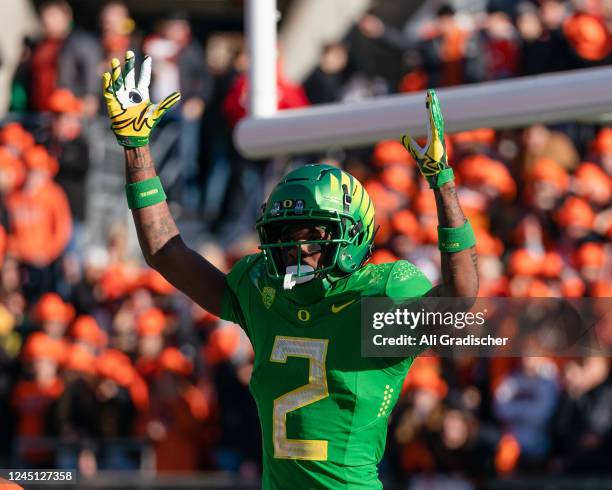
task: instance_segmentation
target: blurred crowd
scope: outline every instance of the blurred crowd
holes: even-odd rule
[[[24,42],[22,60],[13,82],[11,119],[36,112],[46,115],[45,126],[6,121],[0,128],[0,424],[0,462],[4,467],[77,468],[87,476],[104,469],[156,468],[161,471],[229,470],[256,479],[260,469],[260,437],[256,409],[248,391],[252,356],[251,346],[239,326],[219,320],[188,301],[129,249],[126,222],[109,228],[105,245],[87,243],[86,223],[90,197],[84,187],[93,163],[87,126],[103,113],[99,75],[129,48],[153,57],[152,100],[179,89],[183,100],[165,124],[178,129],[176,142],[159,155],[173,179],[168,188],[169,199],[183,223],[202,222],[208,234],[198,250],[224,272],[244,254],[257,251],[253,223],[268,188],[285,170],[312,160],[341,166],[364,183],[376,206],[379,226],[372,263],[409,259],[435,283],[440,279],[435,200],[413,162],[398,140],[381,141],[374,147],[298,156],[291,160],[253,161],[241,157],[233,146],[230,131],[245,113],[247,57],[241,32],[212,33],[204,43],[193,33],[189,17],[181,11],[170,14],[145,33],[122,2],[111,1],[100,10],[98,33],[78,29],[69,3],[53,0],[40,5],[41,38]],[[430,489],[433,481],[468,489],[471,479],[495,475],[535,473],[607,473],[612,442],[612,380],[609,358],[560,359],[544,354],[540,357],[481,359],[418,359],[411,371],[389,429],[389,447],[381,469],[383,477]],[[458,196],[476,231],[482,297],[612,297],[612,129],[592,124],[569,123],[500,131],[485,128],[446,136],[447,151],[459,185]],[[484,12],[461,11],[447,4],[412,29],[401,30],[368,13],[344,40],[323,46],[319,64],[301,85],[279,75],[279,108],[298,108],[311,104],[359,100],[371,96],[600,65],[610,61],[612,14],[609,1],[492,1]],[[395,52],[402,74],[397,79],[364,69],[354,47],[357,38]],[[164,125],[152,145],[163,145]]]

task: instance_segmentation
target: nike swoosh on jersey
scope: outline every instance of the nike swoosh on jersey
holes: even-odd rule
[[[354,300],[352,300],[348,302],[338,306],[332,304],[331,310],[334,314],[338,313],[356,301]]]

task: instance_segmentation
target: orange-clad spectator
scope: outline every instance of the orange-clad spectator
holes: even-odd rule
[[[591,289],[593,297],[602,298],[608,298],[612,297],[612,281],[607,280],[601,280],[594,283]]]
[[[100,460],[100,466],[104,469],[111,467],[118,469],[136,469],[137,465],[129,450],[121,441],[138,433],[136,423],[139,412],[148,408],[148,393],[144,381],[136,375],[135,371],[128,358],[121,352],[114,350],[108,350],[96,358],[96,368],[99,379],[95,391],[98,415],[97,420],[98,431],[97,436],[102,440],[104,445],[103,456]],[[144,390],[139,394],[138,389],[134,389],[139,381]]]
[[[82,118],[83,104],[69,89],[56,89],[52,94],[49,103],[49,109],[53,113],[51,121],[51,136],[46,143],[50,153],[59,161],[59,171],[55,178],[56,183],[64,190],[68,198],[75,229],[75,235],[70,248],[82,249],[83,245],[84,223],[86,212],[86,179],[90,164],[89,153],[89,144],[82,133]]]
[[[480,34],[480,47],[483,51],[483,55],[485,67],[485,78],[488,80],[496,80],[514,77],[518,73],[520,58],[520,46],[517,32],[510,15],[502,9],[496,9],[493,5],[489,5],[489,11]]]
[[[83,103],[77,98],[74,95],[70,90],[63,88],[58,88],[52,92],[48,102],[49,107],[49,111],[59,114],[75,114],[77,115],[81,113],[83,109]]]
[[[207,343],[202,349],[202,353],[208,364],[213,365],[228,361],[230,360],[236,364],[250,360],[252,356],[253,352],[251,345],[243,330],[238,325],[227,322],[222,322],[210,332]]]
[[[142,336],[162,335],[163,332],[166,326],[166,318],[163,312],[157,308],[152,308],[138,316],[136,323],[136,328],[139,335]]]
[[[3,226],[1,224],[0,226],[0,269],[3,265],[5,256],[7,239],[6,232]]]
[[[58,168],[57,161],[49,155],[43,147],[37,146],[24,152],[23,159],[29,171],[23,188],[7,197],[6,202],[10,217],[9,250],[19,260],[29,268],[29,276],[26,286],[32,296],[52,289],[53,273],[49,266],[60,257],[71,237],[72,223],[67,197],[64,192],[52,179]],[[36,280],[35,275],[41,276]]]
[[[592,149],[596,157],[598,157],[604,169],[608,175],[612,175],[612,128],[608,127],[603,127],[598,133],[592,144]]]
[[[48,435],[51,428],[50,412],[51,408],[64,391],[64,384],[58,376],[58,368],[65,358],[64,346],[58,341],[50,338],[42,333],[36,333],[29,338],[24,347],[24,359],[32,373],[33,379],[18,382],[12,394],[11,403],[18,416],[17,432],[23,442]],[[29,464],[38,466],[43,465],[53,465],[53,447],[25,444],[20,457]]]
[[[488,128],[481,128],[470,130],[452,134],[449,138],[447,135],[447,151],[449,147],[449,139],[452,144],[453,151],[457,156],[457,160],[451,159],[449,153],[449,164],[454,165],[463,157],[478,154],[489,154],[492,150],[496,141],[497,135],[494,129]]]
[[[493,236],[486,230],[482,228],[475,228],[476,242],[476,249],[479,255],[492,255],[500,258],[504,251],[504,245],[501,240]]]
[[[525,178],[529,185],[528,192],[535,207],[542,210],[552,210],[560,198],[568,191],[570,184],[570,178],[567,171],[550,158],[540,158],[533,163],[532,167],[528,170]]]
[[[102,300],[109,301],[117,300],[131,292],[138,279],[137,272],[127,264],[118,262],[110,266],[103,272],[99,282],[99,289]]]
[[[90,351],[90,353],[95,354],[101,349],[106,346],[108,339],[106,334],[100,327],[94,317],[87,315],[82,315],[77,317],[72,326],[72,336],[77,344],[83,346]]]
[[[394,232],[410,238],[415,244],[419,243],[421,239],[421,230],[417,219],[413,212],[407,209],[404,209],[394,214],[391,220],[391,224]]]
[[[459,164],[458,169],[464,184],[477,190],[482,194],[490,199],[498,197],[508,200],[513,199],[516,193],[516,185],[507,167],[501,162],[481,154],[477,154],[464,158]]]
[[[26,176],[26,169],[22,162],[6,147],[0,147],[0,194],[7,195],[19,188],[24,183]]]
[[[612,128],[608,127],[605,127],[600,130],[595,138],[592,143],[592,149],[597,155],[612,154]]]
[[[168,295],[176,292],[176,289],[159,273],[153,269],[146,269],[141,272],[139,279],[140,285],[155,294],[160,295]]]
[[[70,7],[58,2],[43,6],[40,13],[44,31],[45,37],[32,52],[32,70],[35,74],[30,87],[30,106],[36,110],[47,110],[50,96],[57,84],[59,65],[58,61],[63,41],[69,33],[72,14]]]
[[[96,388],[99,381],[97,375],[96,364],[96,358],[82,345],[73,344],[69,349],[62,374],[62,378],[65,384],[65,390],[57,401],[56,409],[54,415],[54,425],[60,438],[57,450],[57,459],[81,470],[95,472],[95,461],[89,447],[70,444],[61,444],[68,439],[80,442],[91,440],[99,433],[99,405],[96,395]],[[84,462],[88,459],[94,467],[85,469]]]
[[[99,376],[103,379],[107,379],[128,390],[134,406],[141,412],[146,411],[149,407],[149,395],[147,385],[136,371],[129,357],[120,351],[115,349],[108,349],[96,358],[96,368]]]
[[[441,7],[438,12],[436,24],[432,25],[430,31],[425,33],[424,38],[426,43],[431,43],[432,47],[437,48],[440,65],[440,70],[437,81],[439,86],[449,86],[464,83],[468,81],[468,73],[466,73],[466,59],[468,55],[470,33],[461,26],[457,21],[455,17],[455,12],[449,7]],[[430,80],[435,78],[434,74],[430,72],[429,77]]]
[[[558,279],[560,276],[562,271],[565,267],[564,262],[560,254],[554,251],[547,251],[544,256],[541,263],[540,268],[540,273],[544,278],[551,279]]]
[[[101,31],[100,42],[104,50],[105,67],[113,57],[120,59],[131,46],[135,46],[139,44],[136,39],[133,39],[133,34],[136,27],[134,20],[129,15],[129,11],[124,2],[118,0],[114,0],[105,4],[100,11],[99,20]]]
[[[54,338],[43,332],[33,332],[28,338],[22,350],[22,359],[26,362],[30,362],[40,358],[48,358],[52,359],[60,365],[64,364],[67,358],[69,346],[63,339]]]
[[[229,124],[232,128],[246,115],[247,103],[248,80],[246,74],[241,74],[236,77],[231,85],[223,102],[223,113]],[[278,62],[278,70],[277,87],[278,101],[277,106],[279,110],[299,108],[306,107],[310,105],[304,89],[299,85],[294,84],[283,76],[282,69]]]
[[[414,163],[413,159],[410,156],[401,142],[397,140],[384,140],[377,143],[374,148],[372,155],[372,163],[376,166],[381,168],[387,165],[396,164],[401,164],[410,165]]]
[[[402,393],[413,390],[416,391],[425,391],[440,399],[444,398],[448,391],[448,386],[440,374],[440,364],[438,359],[434,357],[421,357],[413,363],[410,375],[406,377],[402,387]]]
[[[612,178],[605,173],[602,168],[595,164],[590,162],[583,162],[577,169],[575,173],[575,191],[578,195],[587,200],[596,206],[603,207],[609,206],[612,201]]]
[[[25,130],[22,125],[16,122],[5,124],[0,131],[0,144],[5,145],[14,155],[19,156],[26,150],[34,146],[35,144],[35,140],[31,133]]]
[[[400,81],[398,85],[398,91],[401,93],[409,93],[422,91],[427,89],[428,85],[428,78],[426,73],[421,69],[417,68],[411,71],[410,71],[403,76]]]
[[[477,40],[458,20],[455,15],[455,11],[449,4],[444,4],[438,8],[435,18],[420,27],[418,44],[420,48],[419,53],[422,58],[421,63],[430,87],[448,86],[479,81],[482,77]],[[414,47],[414,40],[405,36],[401,30],[373,15],[367,14],[359,21],[359,28],[362,34],[369,38],[379,40],[390,47],[408,54],[412,54]]]
[[[432,192],[420,192],[414,202],[413,207],[415,215],[418,219],[421,226],[423,243],[438,244],[437,229],[438,222],[436,210],[435,197]]]
[[[572,196],[566,199],[561,207],[555,214],[555,219],[559,227],[563,228],[566,234],[573,239],[579,239],[584,237],[589,234],[592,230],[595,218],[595,214],[588,202],[580,198]]]
[[[586,287],[584,282],[580,276],[574,272],[570,272],[562,275],[561,290],[561,296],[568,298],[576,298],[584,296],[586,291]]]
[[[70,371],[80,375],[84,375],[88,377],[97,375],[95,364],[96,357],[90,351],[87,347],[81,344],[73,344],[68,350],[64,367],[66,371]]]
[[[501,259],[504,249],[504,245],[502,241],[492,235],[485,229],[479,227],[474,229],[476,237],[476,247],[478,255],[478,265],[480,284],[478,295],[481,297],[504,296],[507,294],[508,280],[504,273],[503,265]]]
[[[46,293],[40,299],[36,305],[34,312],[36,320],[46,334],[55,339],[62,339],[70,322],[74,317],[74,308],[69,304],[65,303],[59,295],[55,293]]]
[[[374,264],[381,264],[394,262],[398,260],[398,257],[389,250],[384,248],[377,248],[373,253],[371,259],[370,257],[370,262]]]
[[[535,280],[534,277],[540,274],[543,257],[526,249],[518,249],[510,255],[508,263],[508,271],[512,278],[509,284],[509,291],[511,296],[516,297],[526,297]]]
[[[605,261],[605,252],[602,244],[594,242],[587,242],[580,246],[576,251],[574,255],[574,264],[584,279],[590,282],[594,282],[603,276],[603,268]]]
[[[68,88],[85,102],[87,115],[93,115],[98,109],[97,91],[99,84],[97,66],[101,57],[101,49],[93,36],[74,27],[72,9],[66,0],[46,0],[40,7],[40,16],[43,37],[33,50],[31,60],[31,84],[28,92],[31,108],[38,111],[48,111],[51,94],[58,87]]]
[[[138,371],[146,380],[157,372],[159,366],[158,361],[158,357],[162,351],[164,342],[163,333],[166,327],[167,323],[166,317],[162,311],[156,308],[151,308],[138,316],[136,320],[136,329],[139,336],[138,341],[138,351],[139,357],[137,361],[137,367]]]
[[[198,468],[199,438],[194,436],[202,432],[203,423],[209,415],[209,404],[202,392],[188,380],[193,371],[192,361],[176,348],[170,347],[163,351],[159,360],[160,372],[153,381],[151,387],[151,404],[150,419],[147,425],[147,433],[154,442],[157,470],[162,472],[179,471],[193,471]]]
[[[388,165],[380,172],[380,181],[389,189],[398,193],[403,196],[410,197],[414,196],[418,191],[417,181],[416,180],[412,169],[402,165],[394,164],[396,165]]]
[[[575,54],[584,61],[586,65],[593,63],[600,62],[609,56],[612,46],[610,34],[602,18],[596,16],[586,12],[574,12],[570,17],[566,19],[563,25],[563,30],[564,34]]]
[[[370,180],[364,184],[364,187],[370,196],[377,211],[377,216],[384,216],[396,210],[401,204],[403,200],[403,196],[388,189],[381,183],[375,180]]]

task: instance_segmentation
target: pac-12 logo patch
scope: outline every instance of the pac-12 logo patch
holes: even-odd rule
[[[276,291],[274,288],[267,286],[261,290],[262,301],[265,307],[268,309],[271,307],[275,299]]]

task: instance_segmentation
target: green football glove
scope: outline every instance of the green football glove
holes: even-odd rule
[[[140,147],[148,144],[151,130],[157,125],[164,113],[180,100],[180,93],[175,91],[155,106],[149,99],[149,87],[151,76],[151,58],[146,56],[142,64],[138,84],[136,84],[135,71],[135,57],[132,51],[126,52],[123,76],[119,60],[114,57],[111,61],[111,72],[103,74],[104,90],[104,95],[111,123],[111,128],[115,134],[119,143],[126,147]]]
[[[426,97],[426,106],[428,113],[428,137],[426,145],[423,149],[408,135],[402,136],[401,141],[404,146],[416,162],[422,174],[427,180],[431,188],[437,188],[454,179],[453,170],[448,165],[444,134],[444,120],[440,108],[439,102],[434,90],[429,88]]]

